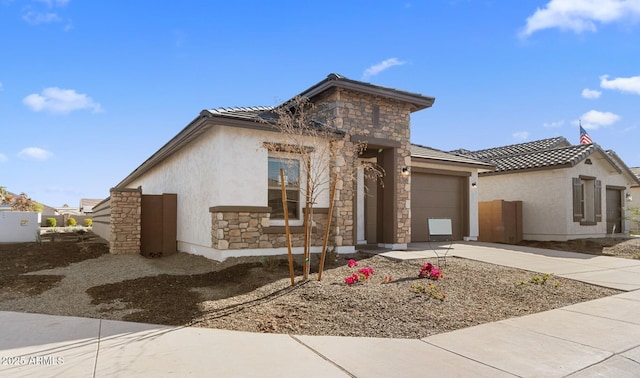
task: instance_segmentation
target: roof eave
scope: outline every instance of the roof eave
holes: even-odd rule
[[[495,167],[490,164],[482,162],[475,163],[469,162],[461,162],[457,161],[425,157],[412,155],[411,158],[412,160],[416,160],[420,162],[440,164],[452,166],[464,167],[478,169],[479,172],[491,172]]]
[[[504,170],[494,171],[483,173],[479,173],[483,176],[489,176],[507,174],[519,173],[523,173],[535,171],[548,170],[559,169],[570,168],[574,166],[573,164],[569,163],[565,163],[563,164],[553,165],[547,166],[527,168],[510,170]]]
[[[426,96],[418,94],[383,87],[348,79],[331,73],[327,78],[299,94],[301,96],[311,98],[333,87],[338,87],[368,94],[392,99],[411,104],[414,107],[413,112],[431,107],[435,101],[435,97]]]

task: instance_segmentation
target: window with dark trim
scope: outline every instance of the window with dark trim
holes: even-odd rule
[[[282,193],[280,173],[280,168],[284,169],[284,179],[287,198],[288,218],[295,220],[300,219],[300,209],[299,205],[300,189],[300,164],[299,160],[274,157],[268,157],[268,205],[272,210],[270,219],[274,220],[284,219],[284,209],[282,199]]]
[[[602,221],[602,196],[601,181],[597,180],[593,177],[588,177],[581,176],[572,179],[573,211],[573,221],[578,222],[583,225],[594,225]]]

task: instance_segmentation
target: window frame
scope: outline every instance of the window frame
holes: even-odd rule
[[[293,156],[282,153],[270,152],[267,161],[267,201],[269,206],[270,191],[281,191],[280,181],[278,177],[278,186],[270,185],[270,162],[275,159],[282,161],[281,166],[289,164],[289,162],[294,162],[298,171],[298,180],[297,187],[290,188],[286,187],[287,193],[294,191],[297,192],[297,209],[294,211],[295,217],[289,216],[289,224],[292,226],[298,226],[303,224],[301,200],[302,196],[302,189],[301,184],[303,179],[302,162],[301,157]],[[281,218],[274,218],[273,207],[269,223],[273,226],[281,226],[285,224],[284,213]],[[288,205],[296,200],[292,200],[287,195]]]

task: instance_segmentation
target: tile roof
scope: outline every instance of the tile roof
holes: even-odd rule
[[[410,149],[412,157],[449,162],[454,163],[477,165],[483,166],[488,169],[492,169],[491,164],[475,159],[443,151],[429,147],[416,144],[412,144]]]
[[[491,163],[496,167],[495,172],[502,172],[546,168],[564,166],[574,166],[591,154],[596,150],[597,146],[593,144],[587,145],[577,145],[561,147],[538,151],[528,152],[510,155],[504,155],[482,160]]]
[[[453,153],[477,159],[491,164],[495,166],[495,171],[491,173],[504,173],[522,170],[542,169],[547,168],[569,167],[574,166],[597,150],[601,150],[599,146],[595,144],[581,145],[572,145],[563,137],[554,137],[530,142],[474,151],[462,150],[451,151]]]
[[[203,110],[203,113],[208,113],[213,116],[220,116],[241,119],[256,121],[263,120],[272,120],[276,118],[276,115],[274,111],[274,107],[268,106],[256,106],[252,107],[223,107]]]
[[[509,156],[519,154],[523,154],[531,152],[550,149],[562,146],[570,146],[569,142],[563,137],[555,137],[546,139],[524,143],[505,146],[486,149],[475,151],[461,150],[451,151],[454,153],[458,153],[464,155],[471,156],[477,159],[489,159],[502,156]]]
[[[640,180],[640,167],[631,167],[630,169],[633,174]]]

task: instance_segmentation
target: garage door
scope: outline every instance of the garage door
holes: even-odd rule
[[[462,240],[466,225],[464,219],[466,204],[465,198],[467,177],[420,173],[413,173],[411,179],[411,212],[412,242],[428,241],[427,218],[450,218],[452,222],[453,240]]]

